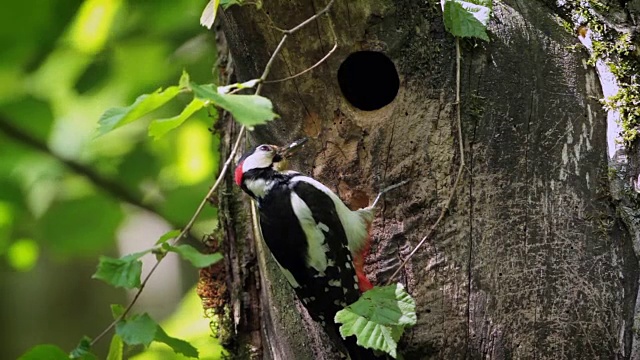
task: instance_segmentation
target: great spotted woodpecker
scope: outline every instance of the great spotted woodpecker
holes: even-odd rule
[[[334,192],[320,182],[299,172],[282,170],[282,164],[303,141],[299,141],[281,149],[273,145],[260,145],[242,156],[235,171],[235,182],[257,202],[263,238],[284,275],[314,320],[321,323],[325,328],[337,329],[333,319],[337,312],[358,299],[363,292],[373,287],[364,273],[364,259],[369,247],[369,229],[374,216],[374,208],[380,196],[369,207],[354,211],[350,210]],[[373,354],[365,355],[364,349],[357,350],[358,355],[353,355],[355,342],[351,337],[352,346],[349,346],[349,338],[346,344],[352,359],[373,358]]]

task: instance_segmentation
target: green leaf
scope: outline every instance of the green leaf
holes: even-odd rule
[[[174,352],[180,354],[193,358],[198,358],[199,356],[198,350],[194,347],[188,342],[177,338],[174,338],[166,334],[166,333],[159,325],[157,328],[156,335],[154,340],[165,344],[172,348]]]
[[[44,344],[46,345],[38,345],[32,348],[24,354],[17,359],[19,360],[69,360],[69,355],[62,350],[58,347],[54,345]]]
[[[359,300],[335,314],[335,323],[341,323],[340,332],[343,338],[353,335],[357,337],[357,343],[364,347],[386,352],[395,358],[397,354],[397,344],[403,332],[405,327],[415,325],[417,320],[414,299],[406,292],[401,284],[395,284],[383,287],[376,287],[364,293]]]
[[[134,315],[128,319],[120,321],[116,324],[116,334],[120,336],[123,342],[129,345],[142,345],[147,346],[154,340],[158,326],[156,322],[146,314]]]
[[[119,304],[111,304],[110,306],[113,318],[114,318],[114,320],[118,318],[123,314],[125,310],[124,306],[123,306]]]
[[[108,257],[104,256],[100,256],[98,268],[92,278],[102,280],[113,286],[126,288],[130,289],[139,287],[141,283],[140,279],[142,267],[142,262],[138,259],[149,251],[136,253],[127,255],[118,259]]]
[[[253,126],[263,124],[279,116],[272,111],[273,106],[270,100],[264,97],[257,95],[219,94],[217,88],[212,85],[198,85],[190,82],[190,86],[196,97],[204,100],[208,100],[228,111],[232,114],[237,122],[251,129]]]
[[[84,336],[80,341],[76,348],[71,351],[69,357],[73,359],[86,359],[87,357],[91,357],[95,358],[95,355],[90,353],[91,347],[91,338]]]
[[[157,140],[170,131],[178,127],[192,115],[205,106],[205,102],[199,99],[194,98],[183,110],[179,115],[169,118],[153,120],[150,124],[148,130],[148,134]]]
[[[200,24],[210,30],[214,23],[219,5],[221,0],[210,0],[203,11],[200,18]]]
[[[471,0],[467,1],[457,0],[441,0],[442,7],[445,26],[448,31],[455,36],[460,37],[474,37],[489,41],[489,38],[486,31],[492,8],[492,0]]]
[[[156,341],[164,343],[172,348],[174,352],[190,357],[198,358],[198,353],[197,349],[187,342],[183,340],[171,337],[150,317],[146,314],[135,315],[128,319],[121,321],[116,324],[116,334],[121,337],[122,341],[129,345],[141,345],[148,346],[152,341]]]
[[[364,347],[382,351],[387,353],[396,359],[397,353],[397,344],[400,336],[394,337],[394,334],[398,335],[398,331],[394,331],[394,328],[398,329],[398,327],[381,325],[370,322],[359,316],[353,313],[348,313],[341,316],[341,318],[344,323],[340,328],[340,334],[345,338],[352,335],[356,335],[358,345]]]
[[[195,267],[201,268],[209,266],[221,260],[223,257],[220,253],[209,254],[205,254],[201,253],[197,250],[191,246],[186,244],[183,244],[178,246],[166,246],[166,250],[178,253],[183,259],[187,260],[192,263]]]
[[[110,108],[100,117],[99,121],[98,136],[103,135],[115,129],[139,119],[145,115],[158,108],[177,96],[180,90],[179,86],[170,86],[163,91],[160,88],[153,93],[140,95],[133,104],[127,107]]]
[[[106,360],[122,360],[123,358],[123,351],[124,347],[123,342],[121,337],[116,334],[114,334],[111,341],[108,354]]]
[[[172,230],[168,232],[161,236],[155,244],[157,245],[162,244],[176,237],[181,234],[181,230]]]
[[[225,10],[229,8],[230,6],[235,5],[243,5],[242,1],[238,0],[221,0],[220,3],[220,4]]]
[[[348,306],[351,311],[372,321],[384,325],[400,325],[404,326],[411,325],[415,325],[417,319],[415,311],[415,302],[409,294],[404,290],[404,286],[400,283],[382,287],[376,287],[364,293],[358,301]]]

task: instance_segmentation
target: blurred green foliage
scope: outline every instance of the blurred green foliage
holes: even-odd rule
[[[114,232],[127,214],[122,204],[146,205],[175,225],[182,225],[193,210],[188,206],[201,199],[218,165],[217,140],[207,129],[212,124],[205,111],[197,112],[190,122],[158,143],[147,138],[144,125],[132,125],[95,139],[97,119],[108,107],[129,105],[141,93],[176,83],[184,68],[194,76],[212,82],[215,59],[215,39],[197,24],[202,6],[199,2],[91,0],[83,1],[60,1],[10,2],[0,14],[0,43],[6,51],[0,52],[0,84],[0,195],[0,250],[6,264],[10,264],[7,251],[16,239],[28,238],[62,256],[97,256],[112,247]],[[159,110],[155,117],[174,112],[185,105],[183,101]],[[106,181],[106,186],[95,182],[86,171]],[[76,162],[77,168],[70,168],[64,161]]]
[[[118,228],[133,214],[143,208],[164,218],[171,228],[180,228],[186,223],[211,184],[218,166],[218,138],[208,130],[213,121],[204,110],[199,110],[182,126],[155,142],[146,135],[149,120],[174,116],[192,99],[183,96],[153,112],[153,116],[96,138],[97,120],[107,108],[131,105],[138,95],[176,84],[183,70],[187,70],[192,78],[202,83],[215,82],[215,36],[198,25],[198,20],[206,1],[38,0],[4,2],[0,14],[0,124],[0,270],[0,288],[4,291],[26,279],[34,279],[29,272],[59,276],[62,284],[68,274],[50,271],[62,264],[73,264],[75,272],[94,268],[100,254],[114,253]],[[205,221],[215,219],[215,209],[207,208],[200,218]],[[74,333],[71,327],[67,334],[56,334],[56,340],[63,336],[78,340],[83,333]],[[82,300],[83,292],[68,294],[76,299],[70,305]],[[2,352],[8,356],[27,349],[9,349]],[[109,315],[107,308],[89,310]],[[91,331],[109,323],[85,328]],[[34,336],[32,346],[43,340]],[[92,272],[80,275],[89,279]],[[194,228],[211,230],[211,226]],[[14,310],[2,309],[3,314]]]

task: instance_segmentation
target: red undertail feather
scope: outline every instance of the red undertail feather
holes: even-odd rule
[[[358,283],[360,291],[363,293],[373,288],[372,283],[368,279],[365,273],[364,268],[364,263],[370,249],[371,241],[370,235],[368,235],[364,245],[360,253],[355,255],[354,260],[354,265],[357,277],[358,277]],[[368,234],[370,234],[370,224],[368,227]]]
[[[236,167],[234,175],[235,181],[237,185],[241,186],[242,178],[243,174],[242,167],[244,161],[243,161]]]

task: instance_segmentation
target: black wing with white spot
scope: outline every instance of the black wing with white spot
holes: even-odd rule
[[[356,301],[360,295],[350,253],[347,247],[347,239],[333,203],[327,194],[307,183],[300,181],[292,184],[287,178],[276,183],[267,196],[259,201],[261,230],[265,241],[278,263],[291,274],[292,279],[288,279],[300,299],[304,303],[310,314],[317,321],[332,320],[335,313],[347,305]],[[309,214],[313,219],[311,224],[317,227],[316,236],[312,240],[308,240],[299,217],[304,216],[303,223],[309,226]],[[324,256],[324,258],[309,259],[310,247],[316,250],[311,252],[314,257]],[[310,266],[313,261],[327,266]],[[292,198],[297,198],[293,201],[297,208],[292,205]],[[306,241],[314,241],[311,246]]]
[[[340,303],[334,303],[337,307],[336,312],[345,306],[356,301],[360,295],[358,284],[349,249],[347,238],[333,202],[327,194],[310,184],[303,181],[297,181],[292,190],[306,203],[315,221],[323,231],[327,248],[332,250],[326,255],[332,260],[326,271],[328,282],[328,299],[341,299]]]

